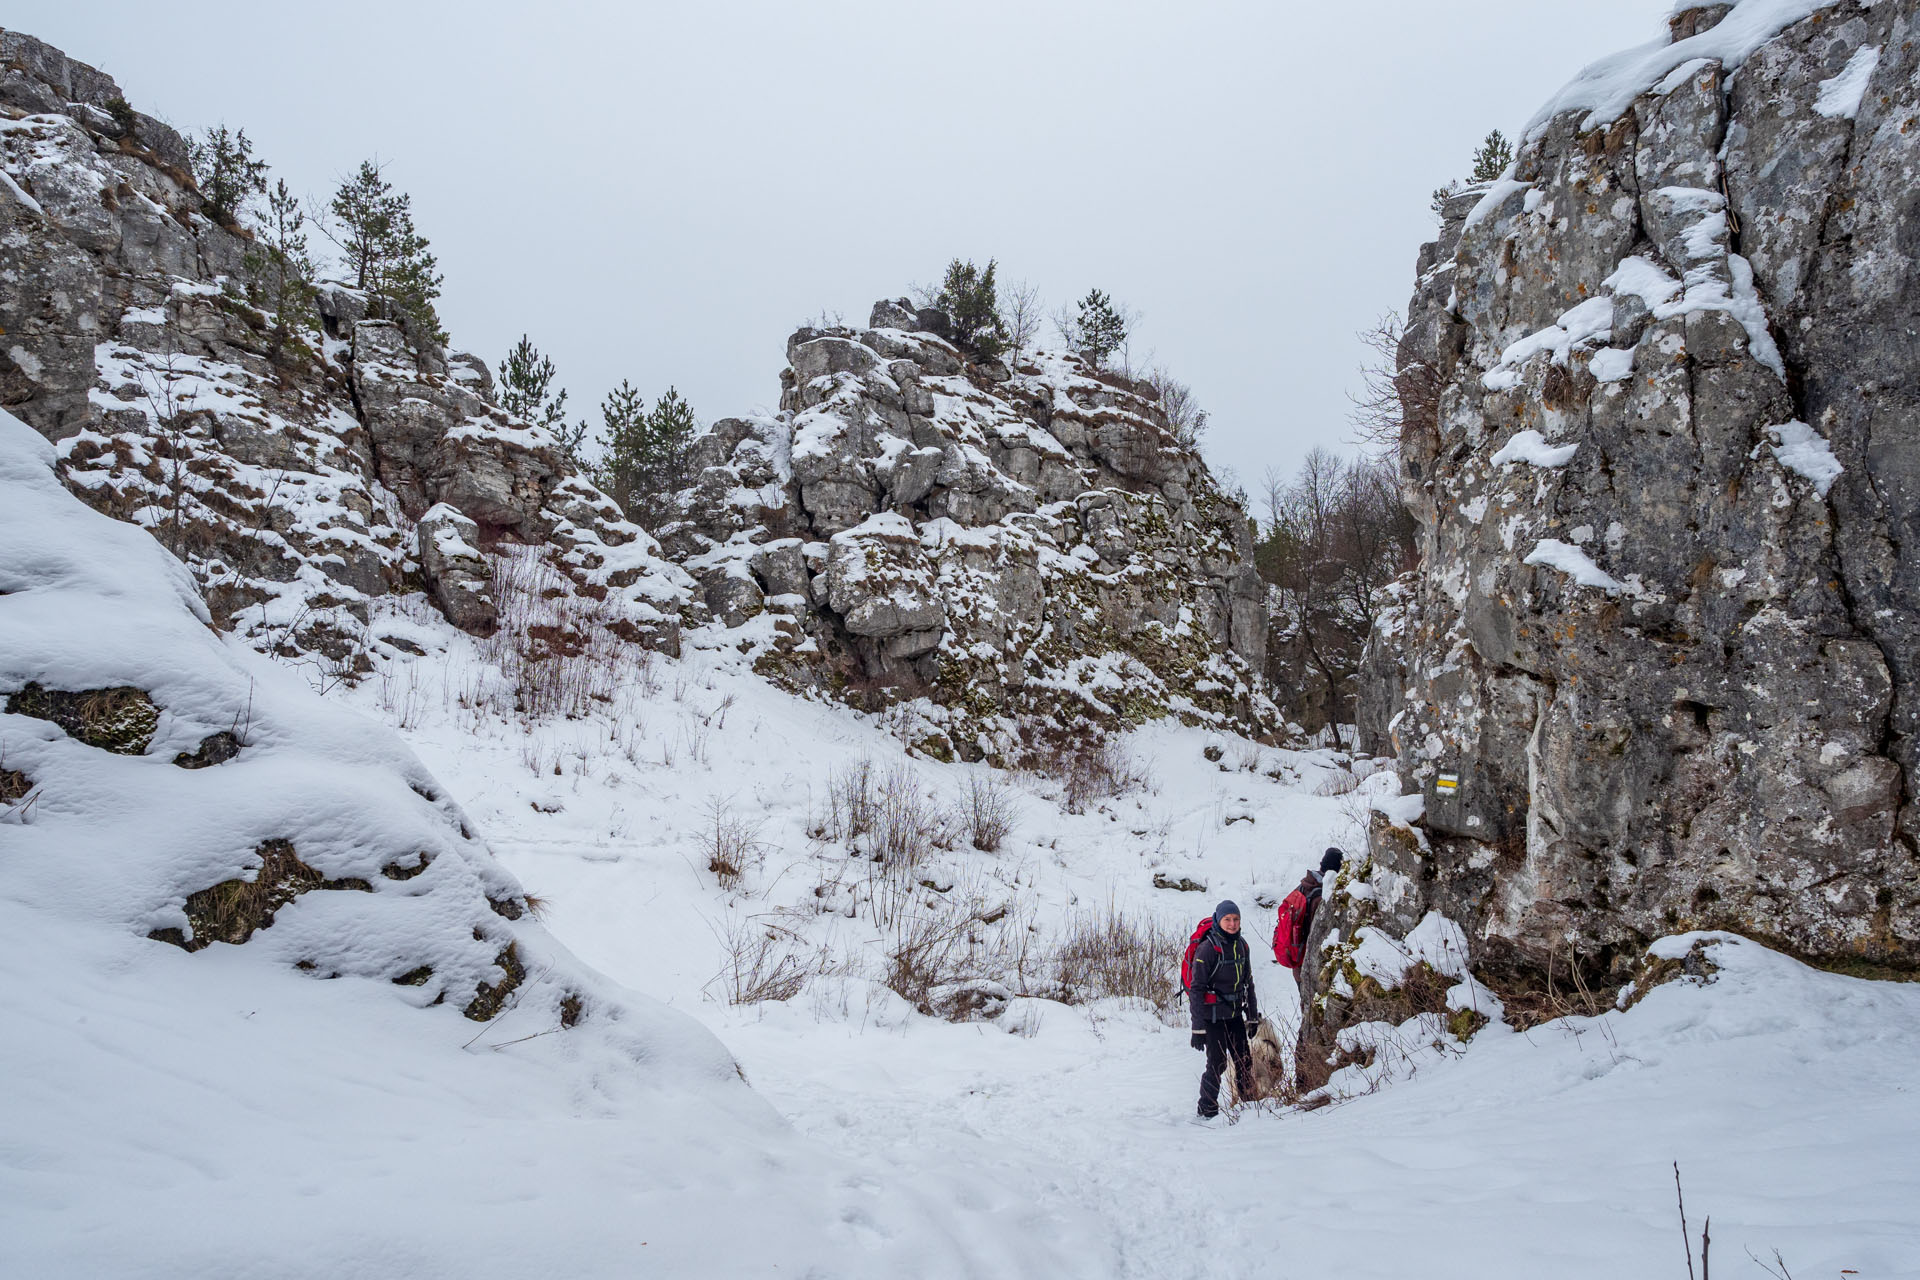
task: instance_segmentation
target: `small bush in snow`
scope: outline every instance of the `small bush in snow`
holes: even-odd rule
[[[482,652],[500,669],[506,687],[476,692],[482,702],[498,702],[493,709],[534,721],[558,716],[581,718],[594,708],[610,705],[623,690],[644,689],[653,684],[653,652],[622,639],[614,629],[623,617],[614,605],[575,592],[570,582],[534,547],[502,546],[492,559],[492,593],[500,614],[497,630],[481,642]]]
[[[972,847],[983,852],[997,852],[1015,828],[1018,816],[1018,807],[1011,788],[996,779],[975,776],[969,780],[968,787],[961,800],[959,814],[961,824]]]
[[[762,848],[759,838],[762,825],[734,813],[731,802],[716,797],[709,804],[708,818],[701,834],[701,851],[710,870],[723,890],[734,891],[742,886],[747,869],[759,859]]]
[[[1098,802],[1124,793],[1145,783],[1138,764],[1122,746],[1108,739],[1082,740],[1048,743],[1032,758],[1034,770],[1061,787],[1063,804],[1069,813],[1082,814]]]
[[[884,984],[924,1013],[959,1021],[997,1012],[1021,982],[1030,932],[1027,920],[984,881],[952,887],[946,894],[930,894],[931,901],[911,903],[884,926],[886,933]]]
[[[810,947],[788,929],[763,921],[730,920],[720,937],[726,957],[724,967],[708,985],[710,990],[717,985],[721,996],[733,1006],[794,999],[811,978],[836,971],[830,953]]]
[[[1051,955],[1053,974],[1071,1004],[1113,997],[1130,997],[1148,1000],[1165,1018],[1178,1015],[1182,999],[1178,976],[1186,938],[1180,931],[1149,918],[1132,916],[1110,903],[1105,909],[1075,918]]]

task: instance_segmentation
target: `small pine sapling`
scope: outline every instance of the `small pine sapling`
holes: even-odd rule
[[[270,319],[268,359],[278,361],[298,335],[318,326],[314,270],[305,233],[305,213],[283,178],[267,193],[266,213],[256,223],[255,247],[245,255],[244,263],[249,275],[248,298],[267,313]]]
[[[557,370],[550,358],[541,354],[524,334],[498,368],[499,405],[512,416],[553,433],[570,459],[580,462],[577,451],[588,429],[583,422],[572,428],[565,421],[566,390],[551,387]]]
[[[104,108],[113,119],[124,136],[131,137],[135,135],[137,128],[137,118],[135,110],[125,98],[117,96],[107,101]]]
[[[1470,181],[1477,184],[1498,181],[1513,162],[1513,148],[1500,130],[1493,129],[1474,154],[1473,168],[1470,174]]]
[[[1106,294],[1094,287],[1078,304],[1068,338],[1073,349],[1096,366],[1103,366],[1110,357],[1126,345],[1131,327],[1131,317]]]
[[[237,227],[241,215],[252,198],[266,191],[267,163],[253,158],[251,144],[243,129],[232,132],[222,125],[207,130],[203,138],[190,140],[188,147],[193,176],[203,198],[206,215],[224,226]]]

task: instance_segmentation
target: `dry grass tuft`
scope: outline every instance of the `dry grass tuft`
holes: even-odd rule
[[[1185,1000],[1179,985],[1179,970],[1186,939],[1180,931],[1146,917],[1132,916],[1110,903],[1103,910],[1075,918],[1052,953],[1051,967],[1068,1003],[1084,1003],[1109,997],[1130,997],[1148,1000],[1165,1020],[1176,1020]]]
[[[50,690],[31,682],[8,698],[5,711],[53,722],[72,737],[88,745],[117,754],[138,755],[145,753],[158,727],[159,712],[145,691],[129,686],[77,691]]]
[[[219,941],[237,945],[246,942],[256,930],[270,927],[278,909],[304,893],[315,889],[371,892],[371,885],[356,878],[329,881],[299,858],[291,841],[270,839],[255,850],[262,863],[251,879],[231,879],[190,894],[184,906],[194,935],[189,940],[174,930],[157,931],[154,936],[194,952]]]

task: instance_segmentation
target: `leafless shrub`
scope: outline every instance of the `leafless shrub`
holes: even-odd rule
[[[1025,966],[1029,921],[984,881],[957,886],[897,914],[886,928],[884,984],[925,1013],[958,1021],[998,1010],[1015,990]]]
[[[910,870],[919,866],[937,849],[950,849],[954,842],[950,819],[933,793],[910,766],[902,764],[889,769],[880,779],[874,804],[869,855],[876,861]]]
[[[1437,433],[1443,380],[1433,365],[1405,350],[1406,325],[1397,313],[1389,312],[1357,336],[1370,353],[1362,367],[1363,390],[1353,398],[1352,422],[1357,443],[1376,456],[1398,457],[1405,437],[1412,432]]]
[[[721,888],[731,892],[740,888],[747,872],[762,856],[763,846],[759,840],[762,824],[734,813],[731,801],[716,797],[709,803],[707,820],[701,831],[699,849]]]
[[[1033,758],[1036,771],[1057,783],[1062,789],[1064,806],[1069,813],[1082,814],[1099,802],[1144,785],[1145,776],[1136,760],[1119,744],[1110,739],[1100,738],[1047,745]]]
[[[1156,365],[1147,372],[1144,380],[1157,399],[1177,442],[1190,450],[1197,446],[1208,425],[1209,413],[1200,406],[1192,388],[1172,375],[1164,366]]]
[[[626,619],[616,603],[580,592],[547,558],[542,548],[501,545],[491,558],[493,595],[499,611],[499,624],[493,635],[480,642],[484,654],[499,668],[505,687],[486,691],[498,711],[537,720],[553,717],[580,718],[612,702],[623,689],[652,686],[654,653],[619,635]]]
[[[1038,335],[1044,316],[1037,288],[1025,280],[1000,289],[1000,313],[1008,332],[1009,354],[1016,360]]]
[[[1068,1003],[1083,1003],[1110,997],[1130,997],[1148,1000],[1168,1021],[1176,1020],[1184,998],[1179,985],[1179,970],[1185,942],[1182,932],[1149,918],[1131,915],[1109,902],[1104,909],[1075,917],[1051,954],[1051,967]]]
[[[969,779],[968,786],[960,801],[959,818],[961,826],[973,848],[988,853],[998,852],[1017,824],[1018,806],[1012,789],[997,779],[977,775]]]
[[[829,777],[825,810],[812,816],[808,832],[817,840],[851,842],[872,829],[877,805],[875,769],[871,760],[865,758],[835,770]]]
[[[709,993],[716,987],[729,1005],[745,1005],[794,999],[811,979],[838,970],[829,952],[811,947],[788,928],[762,920],[731,920],[717,933],[727,958],[721,969],[707,985]]]

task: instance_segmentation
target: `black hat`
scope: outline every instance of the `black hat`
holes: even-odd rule
[[[1341,850],[1331,847],[1326,850],[1320,863],[1320,870],[1323,874],[1330,871],[1338,870],[1342,865],[1344,856]]]

